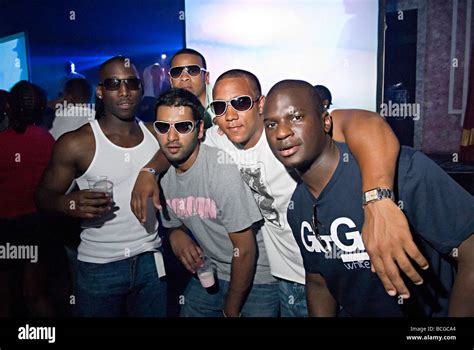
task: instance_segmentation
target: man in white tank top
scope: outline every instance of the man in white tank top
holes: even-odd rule
[[[136,220],[130,208],[130,194],[138,173],[160,147],[154,136],[141,121],[136,121],[135,114],[142,92],[142,87],[136,69],[127,58],[116,56],[103,63],[100,68],[100,81],[96,89],[96,97],[103,105],[103,114],[96,120],[62,136],[55,145],[52,158],[36,194],[37,204],[42,210],[59,213],[83,219],[82,224],[81,242],[78,249],[78,272],[75,285],[76,316],[85,317],[115,317],[119,316],[158,317],[166,316],[166,282],[159,279],[165,275],[161,251],[161,240],[158,234],[158,223],[152,211],[143,225]],[[106,175],[107,192],[90,189],[90,183]],[[65,194],[73,179],[77,181],[80,191]]]

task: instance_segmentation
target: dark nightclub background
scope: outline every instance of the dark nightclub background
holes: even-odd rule
[[[117,54],[133,57],[140,72],[153,62],[163,63],[162,54],[171,54],[184,46],[184,21],[179,19],[179,11],[183,10],[184,0],[139,1],[117,0],[112,2],[104,1],[56,1],[0,0],[0,37],[26,31],[28,40],[30,75],[30,80],[47,90],[49,99],[55,99],[61,90],[61,77],[66,78],[71,62],[75,64],[75,70],[94,84],[98,81],[98,66],[107,59]],[[71,20],[72,10],[76,19]]]
[[[384,72],[384,79],[378,92],[383,103],[415,103],[420,109],[418,118],[401,118],[390,116],[386,118],[402,145],[413,146],[431,157],[462,186],[472,194],[474,190],[474,98],[474,62],[472,58],[474,31],[472,0],[387,0],[379,2],[386,21],[383,64],[378,71],[378,80]],[[186,46],[186,21],[182,12],[189,0],[116,0],[112,1],[70,0],[64,1],[0,0],[0,38],[22,32],[27,34],[29,80],[46,90],[49,100],[53,100],[60,95],[64,82],[71,77],[72,64],[76,72],[86,77],[92,85],[98,82],[98,66],[111,56],[120,55],[132,58],[140,73],[155,62],[167,68],[171,56],[178,50]],[[186,284],[185,280],[170,281],[170,300],[175,300]],[[172,316],[177,316],[179,305],[170,303],[168,312]],[[172,268],[183,274],[184,270],[177,262]],[[282,69],[294,63],[281,61]],[[215,69],[212,79],[223,73]],[[350,86],[357,94],[359,85]],[[336,107],[349,108],[354,106],[341,105]]]

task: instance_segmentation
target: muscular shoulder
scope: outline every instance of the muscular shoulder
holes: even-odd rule
[[[95,141],[93,132],[90,124],[85,124],[85,125],[76,130],[63,134],[57,141],[55,147],[56,152],[65,153],[71,158],[75,158],[79,157],[85,153],[93,152],[95,148]]]

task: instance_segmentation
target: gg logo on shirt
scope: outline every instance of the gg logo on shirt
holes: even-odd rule
[[[369,260],[369,256],[365,251],[360,232],[356,230],[349,231],[344,233],[345,237],[348,241],[352,241],[352,244],[348,245],[344,244],[340,239],[338,235],[338,228],[343,225],[347,226],[351,229],[355,229],[356,227],[355,223],[349,218],[345,217],[336,218],[331,224],[330,229],[330,235],[321,235],[321,239],[325,241],[327,247],[331,252],[333,248],[333,244],[345,253],[341,254],[340,257],[343,262],[348,262],[365,260]],[[301,228],[300,232],[301,236],[301,240],[306,250],[310,252],[325,253],[325,252],[321,244],[316,237],[309,222],[303,221],[301,224]]]

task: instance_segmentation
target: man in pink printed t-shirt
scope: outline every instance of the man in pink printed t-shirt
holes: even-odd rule
[[[191,279],[184,293],[185,302],[179,314],[183,317],[277,317],[279,308],[278,284],[271,274],[267,256],[264,247],[262,235],[258,228],[262,223],[262,217],[250,189],[243,181],[235,163],[228,156],[224,162],[219,153],[224,151],[200,143],[204,132],[203,118],[204,109],[194,94],[182,89],[174,89],[165,93],[159,98],[155,107],[156,120],[154,126],[161,150],[172,166],[161,179],[162,193],[167,204],[161,213],[163,225],[169,229],[169,240],[174,253],[191,273],[197,272],[201,278],[201,284],[195,277]],[[217,282],[210,289],[202,271],[206,260],[215,267]],[[192,231],[195,241],[188,235],[188,230]]]

